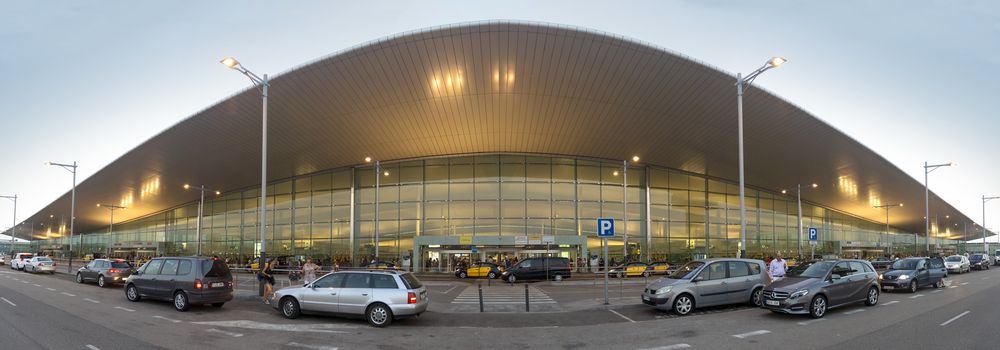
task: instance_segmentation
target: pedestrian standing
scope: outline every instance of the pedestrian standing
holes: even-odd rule
[[[305,286],[309,284],[316,280],[316,271],[319,267],[315,264],[313,262],[311,258],[308,258],[302,268],[303,277]]]
[[[784,277],[786,273],[787,267],[787,263],[782,257],[781,252],[777,252],[774,260],[772,260],[769,266],[769,271],[772,281],[778,280]]]

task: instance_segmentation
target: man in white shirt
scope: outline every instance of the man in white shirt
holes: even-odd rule
[[[776,258],[770,262],[769,271],[772,281],[778,280],[784,277],[787,269],[786,261],[782,259],[782,256],[780,252],[776,252]]]

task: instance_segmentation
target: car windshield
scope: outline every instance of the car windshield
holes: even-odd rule
[[[794,277],[815,278],[824,278],[835,262],[825,261],[820,261],[818,262],[809,262],[797,265],[791,268],[787,271],[786,276]]]
[[[978,261],[983,259],[983,256],[979,254],[975,254],[977,255],[972,255],[970,256],[970,260]]]
[[[48,258],[43,257],[41,258],[37,258],[37,261],[44,262],[48,262],[52,261]]]
[[[111,267],[116,268],[130,268],[132,267],[130,263],[129,262],[121,261],[115,261],[111,263]]]
[[[899,260],[892,264],[892,269],[901,270],[912,270],[916,269],[916,266],[919,260],[913,259],[906,259],[902,260]]]
[[[959,256],[949,256],[946,261],[951,262],[961,262],[962,260],[963,259]]]
[[[679,268],[673,273],[666,277],[673,279],[690,279],[694,277],[694,272],[704,264],[704,262],[696,261],[692,261]]]

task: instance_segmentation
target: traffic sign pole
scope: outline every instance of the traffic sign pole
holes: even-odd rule
[[[604,305],[609,305],[608,291],[609,277],[608,243],[608,237],[614,237],[614,218],[599,218],[597,221],[597,230],[598,236],[602,238],[603,245],[604,265]]]
[[[603,238],[604,247],[603,251],[604,259],[604,305],[609,305],[608,288],[609,278],[608,253],[608,242],[607,237]]]

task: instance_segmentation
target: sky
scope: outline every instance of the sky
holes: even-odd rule
[[[931,190],[981,225],[983,195],[1000,195],[1000,156],[996,136],[1000,135],[1000,117],[994,108],[1000,83],[1000,2],[993,0],[971,1],[509,1],[186,1],[152,2],[0,1],[0,141],[0,195],[18,194],[18,221],[34,213],[70,189],[71,174],[43,162],[79,162],[79,182],[168,127],[247,87],[248,82],[217,63],[221,57],[234,56],[255,72],[280,73],[339,50],[401,32],[441,25],[495,19],[537,21],[586,27],[644,41],[693,58],[730,73],[751,71],[776,54],[789,58],[788,64],[759,78],[754,84],[777,94],[861,142],[922,183],[924,162],[958,162],[958,167],[940,169],[931,175]],[[1000,199],[987,204],[987,227],[1000,230]],[[12,224],[12,202],[0,199],[0,230]]]

